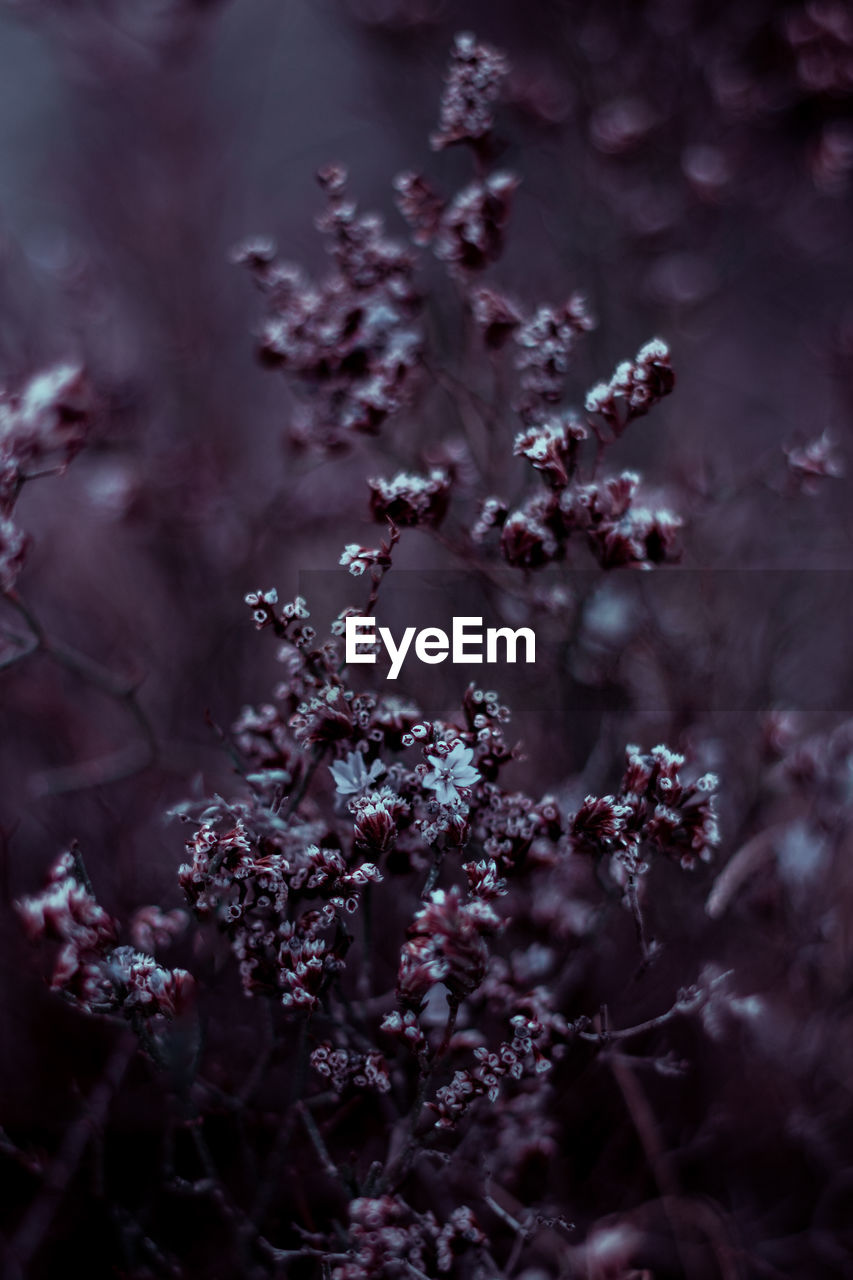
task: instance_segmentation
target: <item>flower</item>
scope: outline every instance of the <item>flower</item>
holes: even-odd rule
[[[801,446],[783,446],[794,488],[811,497],[819,491],[819,481],[824,478],[840,478],[843,474],[843,466],[834,452],[834,442],[830,432],[824,431],[819,437]]]
[[[432,769],[424,776],[423,785],[427,788],[435,790],[437,800],[442,803],[451,803],[460,797],[460,789],[472,787],[480,778],[480,773],[470,764],[473,757],[473,750],[458,741],[449,754],[443,758],[431,755],[426,758]]]
[[[492,108],[500,95],[502,83],[509,70],[507,59],[500,51],[486,44],[479,43],[471,33],[463,32],[456,35],[441,103],[440,128],[430,136],[433,150],[441,150],[455,143],[464,142],[476,145],[489,135],[493,126]]]
[[[369,482],[371,492],[370,505],[374,519],[382,524],[389,520],[399,527],[429,526],[436,527],[440,524],[446,512],[450,488],[450,476],[440,468],[433,468],[428,476],[424,476],[400,472],[392,479],[372,478]],[[352,547],[347,547],[344,554],[348,555]],[[356,563],[355,557],[350,563]]]
[[[348,568],[350,573],[354,576],[362,576],[370,566],[378,560],[379,550],[364,548],[356,543],[346,545],[339,559],[339,564],[343,567]]]
[[[336,783],[337,792],[342,795],[359,795],[372,788],[373,784],[386,770],[381,760],[375,759],[368,769],[365,765],[363,753],[355,751],[348,754],[346,759],[328,767]]]

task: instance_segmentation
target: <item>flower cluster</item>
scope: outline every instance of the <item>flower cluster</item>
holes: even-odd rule
[[[370,509],[374,519],[383,524],[389,520],[398,528],[418,526],[438,527],[446,514],[451,484],[451,477],[443,469],[433,468],[428,476],[423,476],[400,472],[391,479],[373,478],[369,481],[370,493]]]
[[[516,456],[524,457],[555,488],[564,489],[577,470],[579,449],[589,432],[573,412],[547,416],[530,424],[528,428],[516,436],[513,451]]]
[[[500,549],[505,560],[513,566],[532,570],[564,558],[572,535],[582,535],[601,568],[608,569],[630,566],[647,569],[657,565],[677,562],[681,553],[679,538],[683,520],[666,508],[656,508],[636,502],[640,477],[635,472],[623,472],[618,476],[537,495],[504,517],[501,526]],[[533,463],[554,482],[562,474],[558,463],[546,458],[540,466],[541,453]],[[547,455],[550,440],[545,436],[539,449]]]
[[[719,840],[714,798],[718,778],[710,773],[687,785],[679,775],[686,762],[683,756],[660,744],[644,755],[636,745],[626,748],[626,767],[617,794],[600,798],[589,796],[568,823],[571,845],[577,852],[598,856],[609,853],[615,855],[616,862],[635,874],[645,870],[644,852],[659,852],[690,869],[699,860],[708,862]]]
[[[589,547],[602,568],[608,569],[626,566],[648,567],[675,562],[680,558],[679,532],[682,527],[681,518],[665,508],[653,508],[635,503],[640,479],[636,473],[624,472],[619,476],[566,491],[559,502],[563,537],[576,531],[585,534]]]
[[[799,492],[812,496],[819,492],[821,480],[828,478],[840,478],[843,474],[843,467],[836,453],[835,442],[829,432],[824,431],[821,435],[803,445],[784,447],[788,470],[793,485]]]
[[[474,1049],[476,1064],[473,1068],[457,1070],[449,1084],[438,1089],[434,1100],[430,1105],[437,1117],[436,1126],[443,1129],[452,1129],[478,1099],[485,1097],[493,1103],[498,1099],[502,1081],[508,1078],[517,1081],[521,1079],[530,1061],[533,1074],[541,1074],[551,1069],[551,1062],[538,1048],[535,1042],[543,1033],[543,1029],[537,1020],[520,1013],[511,1019],[514,1034],[510,1041],[502,1041],[494,1051],[481,1046]]]
[[[180,868],[179,879],[191,909],[200,920],[212,919],[229,940],[246,994],[277,994],[285,1006],[312,1009],[328,981],[340,970],[348,941],[342,930],[342,914],[355,912],[364,886],[382,879],[377,867],[370,862],[347,862],[339,849],[305,842],[314,831],[300,823],[290,825],[263,806],[246,804],[235,826],[222,832],[216,820],[228,816],[224,805],[208,807],[187,847],[191,859]],[[318,905],[306,906],[306,899],[320,899]]]
[[[0,593],[13,590],[24,563],[28,547],[28,538],[10,518],[23,485],[28,481],[42,476],[62,473],[83,445],[91,421],[92,396],[82,370],[73,365],[59,365],[34,375],[19,391],[0,390]]]
[[[419,1056],[423,1054],[427,1046],[426,1038],[419,1022],[417,1013],[412,1009],[399,1010],[395,1009],[385,1016],[381,1025],[382,1031],[398,1040],[412,1053]]]
[[[518,179],[512,172],[497,171],[471,182],[462,188],[449,200],[435,191],[421,175],[406,171],[394,179],[398,208],[409,224],[414,242],[421,246],[431,246],[436,257],[445,264],[450,275],[464,282],[499,259],[504,249],[504,236]]]
[[[417,913],[409,929],[409,937],[402,951],[397,986],[398,997],[404,1007],[418,1008],[431,988],[440,983],[446,987],[452,999],[460,1001],[477,989],[485,974],[488,955],[486,938],[500,928],[500,919],[486,901],[476,898],[465,901],[458,885],[448,890],[436,889]]]
[[[504,234],[518,180],[513,173],[498,170],[482,180],[472,182],[461,189],[445,207],[439,220],[433,241],[433,252],[446,265],[450,274],[463,280],[472,274],[480,272],[500,258],[504,247]]]
[[[389,536],[381,541],[379,547],[369,548],[356,543],[346,544],[339,560],[339,564],[348,570],[353,577],[361,577],[368,573],[373,583],[373,592],[376,592],[385,574],[392,567],[393,553],[400,538],[400,530],[389,518]],[[376,596],[371,595],[371,604]]]
[[[579,337],[596,327],[583,295],[574,292],[561,307],[544,304],[538,306],[531,316],[516,328],[513,337],[519,348],[516,358],[516,366],[520,373],[521,386],[531,395],[548,403],[558,401],[561,396],[573,353]]]
[[[504,54],[484,43],[478,42],[472,34],[466,32],[456,35],[441,103],[439,128],[431,137],[432,146],[437,150],[463,141],[477,147],[489,136],[493,127],[493,108],[500,95],[502,83],[510,68]]]
[[[656,339],[643,346],[635,361],[620,365],[609,384],[598,385],[586,398],[588,420],[600,442],[591,480],[582,481],[581,465],[590,430],[574,411],[558,408],[574,338],[592,325],[581,299],[573,296],[561,317],[550,308],[539,308],[532,320],[515,328],[514,337],[521,346],[521,383],[527,397],[517,406],[525,428],[515,436],[514,454],[525,458],[542,477],[548,491],[536,493],[511,510],[499,497],[487,497],[471,530],[474,542],[484,541],[491,529],[500,530],[500,553],[511,566],[533,570],[565,558],[572,535],[582,535],[602,569],[626,566],[645,568],[677,561],[681,557],[678,537],[682,520],[664,507],[654,507],[638,501],[639,476],[633,472],[598,478],[600,451],[618,437],[630,420],[648,412],[674,385],[667,347]],[[611,427],[609,440],[601,436],[601,421]]]
[[[523,315],[519,307],[505,296],[492,288],[480,287],[469,290],[469,299],[474,322],[481,334],[488,349],[499,350],[523,322]]]
[[[420,357],[421,338],[415,319],[419,299],[413,280],[413,254],[386,236],[381,218],[360,213],[346,192],[346,170],[332,165],[318,176],[327,198],[327,208],[317,225],[329,239],[336,270],[315,284],[298,267],[278,261],[271,243],[250,241],[235,250],[236,260],[247,265],[267,300],[267,315],[260,329],[259,347],[263,360],[295,377],[309,395],[301,401],[292,432],[295,441],[326,449],[340,446],[354,433],[373,434],[408,401]]]
[[[331,1043],[323,1042],[314,1049],[310,1058],[311,1066],[320,1076],[329,1081],[333,1090],[340,1095],[348,1088],[373,1090],[378,1093],[386,1093],[391,1089],[387,1062],[379,1051],[371,1051],[365,1054],[354,1050],[335,1048]]]
[[[395,847],[399,832],[398,819],[405,814],[407,806],[388,788],[382,792],[373,792],[350,803],[350,810],[353,815],[353,833],[356,848],[377,857],[391,853]]]
[[[490,783],[486,788],[487,803],[478,810],[474,822],[474,836],[488,858],[499,868],[506,871],[522,866],[536,838],[546,831],[541,812],[530,797],[521,792],[509,792]]]
[[[596,427],[600,419],[617,438],[631,421],[646,414],[674,389],[675,376],[671,367],[669,348],[662,340],[654,338],[642,347],[633,361],[625,361],[618,365],[609,382],[596,385],[587,395],[585,407]]]
[[[59,991],[83,1011],[104,1016],[120,1016],[136,1024],[138,1019],[173,1018],[188,1007],[194,988],[193,978],[183,969],[165,969],[152,956],[130,946],[117,946],[118,924],[98,903],[87,883],[78,851],[74,849],[61,855],[50,870],[45,888],[39,893],[16,902],[16,909],[30,939],[51,941],[60,944],[51,979],[52,990]]]
[[[401,1196],[384,1195],[376,1198],[358,1197],[351,1202],[349,1212],[349,1256],[346,1262],[334,1267],[330,1273],[333,1280],[373,1280],[377,1278],[432,1273],[433,1265],[441,1275],[450,1272],[458,1255],[466,1250],[486,1243],[486,1238],[469,1206],[461,1206],[450,1213],[444,1226],[440,1228],[433,1212],[417,1213]]]

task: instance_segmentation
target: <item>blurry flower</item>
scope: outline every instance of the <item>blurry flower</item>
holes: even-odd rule
[[[626,361],[618,365],[609,382],[598,384],[587,394],[585,407],[588,413],[604,420],[616,436],[620,435],[630,421],[645,414],[674,389],[675,377],[671,367],[669,348],[662,340],[655,338],[646,343],[639,351],[634,361]]]
[[[129,946],[121,946],[111,952],[104,966],[105,975],[112,990],[105,993],[110,1001],[128,1017],[138,1015],[149,1017],[157,1015],[172,1018],[185,1011],[191,1002],[196,986],[191,975],[184,969],[165,969],[151,956],[142,953]]]
[[[396,204],[402,215],[410,227],[415,244],[425,246],[429,244],[436,234],[445,202],[432,188],[426,179],[414,172],[408,171],[398,174],[392,183],[396,192]]]
[[[383,523],[390,519],[399,527],[429,526],[437,528],[446,514],[450,489],[450,478],[442,469],[433,469],[427,477],[401,472],[391,479],[373,478],[369,480],[370,492],[370,507],[375,520]]]
[[[512,197],[518,185],[518,180],[514,174],[507,172],[495,172],[484,180],[471,183],[459,191],[442,213],[433,246],[435,255],[448,265],[451,274],[462,277],[481,270],[497,260],[503,251],[504,231],[509,215]]]
[[[478,143],[489,134],[493,125],[492,109],[500,94],[502,82],[510,66],[502,53],[487,44],[478,43],[473,34],[465,32],[455,37],[451,60],[441,101],[439,129],[430,137],[431,145],[436,151],[458,142]]]
[[[820,488],[819,481],[826,478],[840,478],[843,474],[843,467],[840,460],[835,453],[835,443],[829,431],[824,431],[821,435],[803,446],[788,446],[784,447],[789,473],[795,486],[801,493],[811,496],[815,495]]]
[[[0,591],[7,592],[12,590],[23,567],[27,551],[29,539],[13,522],[0,516]]]
[[[178,909],[166,912],[155,904],[138,909],[130,921],[130,932],[133,943],[138,951],[153,954],[158,947],[167,947],[185,931],[190,918],[185,911]]]
[[[336,267],[320,281],[312,281],[298,266],[274,259],[269,246],[252,241],[235,251],[234,258],[248,267],[267,300],[267,312],[259,331],[259,351],[266,364],[280,368],[305,385],[311,394],[298,404],[291,431],[295,442],[328,450],[340,447],[351,432],[376,433],[385,420],[404,405],[419,361],[421,337],[412,320],[420,298],[413,284],[414,254],[387,236],[380,216],[360,213],[346,191],[346,169],[330,164],[317,175],[328,202],[316,225],[327,238]]]
[[[50,984],[88,1013],[122,1015],[132,1021],[138,1016],[171,1018],[184,1010],[194,990],[194,979],[183,969],[169,970],[158,964],[152,956],[128,946],[115,946],[118,929],[117,922],[98,904],[85,880],[78,854],[74,849],[62,855],[51,869],[46,887],[38,894],[16,902],[16,908],[28,935],[35,940],[56,940],[61,943]],[[170,918],[155,911],[157,923],[173,924]]]
[[[470,298],[474,322],[482,333],[486,346],[492,349],[499,349],[522,322],[523,317],[519,309],[505,296],[490,288],[481,288],[471,291]]]
[[[551,560],[557,558],[561,551],[560,545],[549,522],[551,511],[548,498],[544,495],[538,495],[525,503],[522,507],[508,515],[503,522],[501,537],[501,553],[510,565],[521,568],[529,569],[542,567]]]
[[[63,470],[83,445],[91,414],[91,394],[84,372],[76,365],[57,365],[36,374],[15,394],[0,390],[0,452],[13,454],[23,478],[30,472],[52,469]]]
[[[386,771],[381,760],[375,759],[368,769],[365,764],[363,753],[357,751],[348,753],[347,758],[328,767],[335,781],[337,792],[342,795],[359,795],[371,788],[373,783]]]
[[[656,123],[655,113],[648,103],[636,97],[622,97],[605,104],[592,114],[590,125],[591,140],[598,149],[606,154],[619,154],[631,149],[644,139]]]
[[[513,449],[514,456],[524,456],[545,478],[554,488],[564,488],[576,469],[578,448],[587,437],[587,430],[572,414],[552,415],[532,425],[516,436]]]
[[[529,319],[517,328],[513,336],[519,348],[515,364],[521,373],[521,385],[530,392],[548,401],[558,401],[562,395],[564,382],[578,338],[595,327],[595,322],[582,295],[576,292],[561,306],[540,305]]]

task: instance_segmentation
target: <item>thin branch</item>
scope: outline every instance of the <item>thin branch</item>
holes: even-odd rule
[[[8,1280],[24,1280],[48,1234],[67,1191],[76,1174],[94,1132],[103,1127],[113,1098],[120,1085],[136,1048],[136,1040],[131,1034],[123,1034],[117,1042],[100,1079],[92,1090],[78,1118],[68,1129],[59,1151],[48,1171],[39,1194],[26,1214],[10,1243]]]
[[[139,682],[128,681],[69,645],[50,638],[38,618],[16,591],[6,593],[5,600],[22,616],[34,639],[34,645],[28,652],[41,652],[49,659],[124,706],[136,724],[140,735],[140,741],[91,761],[44,772],[36,779],[36,791],[41,794],[65,793],[124,780],[141,772],[156,759],[158,748],[154,730],[138,699]]]
[[[341,1171],[332,1159],[315,1119],[304,1103],[300,1101],[296,1107],[323,1167],[327,1175],[341,1184],[346,1192],[350,1193],[351,1189]]]

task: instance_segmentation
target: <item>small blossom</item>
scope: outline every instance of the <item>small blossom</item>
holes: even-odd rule
[[[662,340],[655,338],[646,343],[637,354],[634,361],[626,361],[617,366],[609,382],[599,384],[587,394],[585,408],[594,421],[601,418],[618,438],[629,423],[646,414],[674,389],[675,376],[671,367],[669,347]]]
[[[7,592],[13,589],[24,564],[30,539],[11,520],[0,516],[0,591]]]
[[[438,527],[446,514],[450,489],[450,477],[443,470],[435,468],[427,477],[401,472],[391,479],[373,478],[369,480],[370,492],[370,506],[374,519],[382,523],[390,519],[394,524],[402,528],[415,526]]]
[[[587,429],[571,415],[554,415],[535,423],[515,437],[513,455],[525,457],[554,488],[562,488],[567,485],[577,466],[577,456],[579,447],[587,437]]]
[[[358,544],[348,544],[344,549],[339,559],[339,565],[348,569],[352,576],[362,576],[370,567],[378,562],[379,556],[379,549],[364,548]]]
[[[508,62],[503,54],[489,45],[478,42],[472,34],[465,32],[455,37],[446,83],[442,97],[439,128],[430,139],[433,149],[439,150],[458,142],[478,143],[489,134],[493,126],[493,107],[500,94],[502,83],[509,69]]]
[[[252,610],[256,627],[260,630],[276,622],[274,607],[278,601],[277,591],[273,589],[263,591],[259,590],[245,594],[244,601]]]
[[[843,474],[843,467],[835,452],[835,443],[830,433],[825,431],[819,436],[803,446],[785,446],[784,450],[789,473],[795,486],[801,492],[811,497],[819,491],[821,480],[827,478],[840,478]]]
[[[458,741],[449,754],[443,758],[431,755],[427,755],[427,763],[431,766],[423,781],[424,786],[436,792],[436,798],[440,803],[448,804],[461,798],[460,789],[465,790],[475,785],[480,779],[480,773],[472,766],[473,750]]]
[[[338,795],[360,795],[371,788],[373,784],[387,770],[380,759],[373,760],[369,768],[365,764],[363,752],[355,751],[348,754],[346,758],[329,767],[335,782]]]
[[[409,938],[402,950],[397,984],[398,996],[403,1006],[418,1007],[430,989],[442,982],[457,1001],[477,990],[484,977],[488,958],[486,936],[496,931],[501,921],[485,901],[464,902],[458,885],[449,890],[435,890],[418,912],[409,930]]]
[[[152,955],[159,947],[167,947],[185,932],[189,917],[185,911],[178,909],[166,912],[156,905],[152,905],[138,909],[130,921],[130,934],[136,950]]]
[[[519,349],[516,358],[516,367],[521,371],[521,385],[534,395],[550,402],[558,400],[562,395],[565,378],[570,366],[570,360],[580,336],[594,328],[595,323],[581,294],[574,292],[562,307],[542,305],[514,332],[514,339]]]
[[[523,317],[519,309],[505,296],[490,288],[480,288],[471,291],[470,298],[473,320],[482,334],[486,346],[493,350],[500,349],[523,321]]]
[[[426,246],[432,241],[438,229],[445,202],[433,189],[427,180],[420,175],[410,171],[399,173],[393,183],[396,194],[396,205],[412,230],[412,238],[416,244]]]
[[[529,500],[520,508],[510,513],[503,522],[500,545],[501,553],[509,564],[515,567],[530,569],[541,568],[563,552],[558,538],[550,522],[551,510],[548,501],[538,497]]]
[[[374,793],[351,803],[354,819],[354,834],[357,847],[371,852],[376,856],[389,852],[393,847],[397,832],[395,817],[395,808],[404,806],[395,803],[396,797],[387,797],[379,793]]]
[[[518,179],[509,172],[495,172],[484,180],[473,182],[458,192],[442,213],[433,245],[434,254],[446,264],[451,274],[463,279],[497,261],[503,250],[505,229],[509,216],[512,198],[518,185]]]

